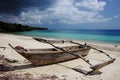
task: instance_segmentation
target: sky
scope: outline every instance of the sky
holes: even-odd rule
[[[0,0],[0,20],[3,21],[11,23],[19,23],[32,26],[39,27],[46,27],[50,29],[120,29],[120,0]]]

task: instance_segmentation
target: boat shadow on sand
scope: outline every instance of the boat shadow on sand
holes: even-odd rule
[[[33,65],[31,62],[30,64],[18,65],[14,66],[15,68],[15,70],[19,70],[32,68],[43,67],[54,65],[59,65],[57,64],[62,63],[76,59],[78,58],[73,58],[75,59],[72,59],[64,61],[53,63],[42,65],[37,66],[39,65]]]
[[[40,66],[34,66],[31,64],[27,64],[23,65],[19,65],[15,66],[15,70],[20,70],[32,68],[38,67]]]

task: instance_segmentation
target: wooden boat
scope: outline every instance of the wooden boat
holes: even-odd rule
[[[77,58],[80,58],[78,57],[77,57],[71,54],[69,54],[61,50],[55,48],[41,49],[25,49],[24,47],[18,46],[14,47],[10,44],[8,44],[9,46],[24,57],[29,60],[32,64],[36,66],[41,65],[46,65],[56,63],[62,62],[70,60]],[[76,54],[80,54],[82,56],[87,56],[89,52],[90,48],[90,47],[73,46],[69,46],[65,47],[62,47],[63,49],[69,52]]]
[[[63,40],[51,39],[46,39],[37,37],[33,37],[33,39],[37,40],[37,41],[45,43],[44,40],[45,40],[53,44],[57,44],[55,43],[59,44],[58,43],[60,44],[68,42],[68,43],[71,42],[67,40]]]

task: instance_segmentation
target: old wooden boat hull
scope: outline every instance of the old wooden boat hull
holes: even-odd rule
[[[54,49],[56,48],[42,49],[24,49],[22,46],[22,49],[16,48],[19,46],[15,47],[14,47],[10,44],[8,45],[11,47],[17,52],[30,61],[32,64],[36,66],[41,65],[45,65],[57,63],[66,61],[71,60],[77,58],[79,58],[71,54],[69,54],[60,50]],[[88,47],[84,47],[84,48],[77,46],[70,46],[66,47],[62,47],[65,49],[70,52],[75,54],[79,54],[83,56],[87,56],[89,52],[90,48]]]

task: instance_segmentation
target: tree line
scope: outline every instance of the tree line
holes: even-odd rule
[[[0,32],[20,32],[25,31],[38,30],[48,30],[48,28],[40,27],[33,27],[26,25],[19,24],[13,23],[5,23],[7,22],[0,21]]]

